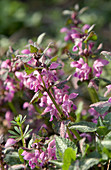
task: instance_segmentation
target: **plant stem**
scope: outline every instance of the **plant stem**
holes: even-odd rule
[[[48,94],[53,103],[58,111],[58,114],[60,118],[61,118],[61,117],[63,114],[62,110],[61,110],[55,100],[50,92],[50,90],[46,88],[45,83],[42,77],[41,75],[41,77],[44,87],[44,92],[45,90]]]
[[[109,170],[110,164],[110,160],[109,158],[107,166],[107,170]]]
[[[79,134],[76,130],[72,129],[71,130],[76,137],[78,141],[82,139],[81,138]]]
[[[20,128],[22,141],[23,147],[26,147],[25,138],[24,140],[23,133],[22,126],[19,126]]]
[[[67,131],[70,139],[76,144],[76,141],[72,135],[67,125]]]
[[[48,94],[53,103],[58,111],[58,114],[60,118],[63,114],[62,110],[61,110],[53,97],[49,90],[46,89],[46,91]]]

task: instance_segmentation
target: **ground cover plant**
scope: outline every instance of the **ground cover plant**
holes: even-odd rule
[[[110,169],[111,149],[111,96],[110,63],[111,53],[103,50],[102,43],[98,44],[97,41],[98,37],[94,30],[95,28],[95,24],[91,25],[85,24],[80,20],[80,17],[87,8],[78,9],[80,8],[76,4],[72,10],[66,10],[62,13],[67,16],[66,27],[61,28],[60,32],[64,35],[64,40],[53,41],[47,40],[44,45],[45,33],[43,33],[38,37],[36,42],[29,40],[28,44],[21,50],[16,50],[10,47],[5,60],[0,62],[0,96],[1,122],[4,127],[4,136],[0,135],[0,157],[1,169],[56,169],[71,170],[78,169],[82,170],[93,169]]]

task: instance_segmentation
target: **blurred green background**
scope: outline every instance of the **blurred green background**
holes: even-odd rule
[[[88,10],[81,16],[81,18],[85,23],[92,24],[96,24],[95,30],[98,35],[99,42],[104,41],[104,49],[110,51],[111,51],[111,0],[100,0],[102,1],[96,0],[42,0],[0,0],[0,56],[6,55],[5,54],[9,46],[10,45],[11,45],[16,48],[22,47],[25,43],[26,44],[28,39],[36,37],[40,34],[44,32],[46,32],[48,38],[59,39],[64,36],[60,34],[60,29],[65,26],[66,21],[67,17],[62,15],[63,10],[72,8],[75,4],[79,4],[80,8],[87,6]]]

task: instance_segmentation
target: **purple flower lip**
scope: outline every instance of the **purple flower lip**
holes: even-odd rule
[[[5,147],[9,147],[13,145],[17,142],[15,139],[11,138],[9,138],[6,143],[5,146]]]

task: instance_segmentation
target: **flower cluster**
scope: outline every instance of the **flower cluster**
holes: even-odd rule
[[[72,161],[74,161],[73,168],[81,169],[81,158],[82,156],[83,163],[86,162],[82,167],[86,167],[86,163],[88,163],[89,168],[98,164],[102,167],[104,162],[110,160],[108,148],[109,146],[109,141],[111,137],[110,132],[111,131],[109,127],[111,126],[110,119],[111,98],[107,101],[99,101],[101,96],[97,94],[99,88],[98,81],[102,80],[108,83],[106,85],[107,90],[104,95],[105,97],[110,96],[111,88],[111,84],[105,79],[100,78],[104,66],[108,65],[109,61],[101,58],[99,53],[101,49],[101,43],[96,49],[95,44],[97,36],[93,30],[94,25],[91,26],[87,24],[83,25],[78,17],[77,10],[68,12],[71,16],[68,29],[65,27],[60,30],[66,33],[64,40],[67,41],[64,46],[58,47],[55,43],[52,50],[50,42],[46,48],[41,47],[40,43],[44,35],[44,33],[38,37],[37,42],[29,41],[29,44],[20,52],[14,52],[11,48],[12,58],[2,62],[0,66],[0,96],[1,94],[0,102],[0,106],[3,107],[2,111],[5,112],[5,118],[8,125],[9,132],[13,135],[5,144],[5,148],[14,146],[15,148],[19,146],[18,144],[21,140],[22,146],[18,152],[22,162],[25,166],[29,166],[31,169],[38,168],[42,169],[46,168],[50,165],[55,168],[59,166],[64,169],[64,167],[70,168]],[[64,66],[68,63],[63,63],[64,58],[59,59],[60,51],[63,56],[65,55],[65,50],[71,59],[70,67],[74,68],[73,71],[70,75],[66,76]],[[82,89],[77,88],[76,91],[73,87],[73,79],[76,82],[80,80],[80,84],[85,81],[86,82],[89,94],[87,95],[88,100],[82,97],[84,97],[81,93]],[[73,47],[71,53],[68,51],[70,47],[67,44],[70,39]],[[23,113],[13,119],[13,113],[16,114],[19,109]],[[26,116],[23,118],[22,114],[24,114],[25,110],[27,110],[28,120],[26,120]],[[98,157],[93,157],[97,162],[91,162],[92,155],[97,155]],[[76,99],[76,106],[74,102],[76,97],[78,96],[78,91],[81,97]],[[56,160],[56,165],[53,166],[51,160]],[[13,104],[13,101],[18,105],[16,110]],[[98,141],[98,146],[94,144],[96,138]],[[10,110],[7,105],[4,110],[4,103],[10,106]],[[20,99],[17,102],[13,100],[17,97]],[[11,122],[14,126],[14,130],[11,129]],[[29,130],[29,124],[34,128]],[[89,108],[89,104],[91,104],[91,99],[93,104]],[[108,145],[106,145],[106,141],[108,138]],[[72,79],[72,74],[76,78]],[[4,79],[2,75],[6,75]],[[27,124],[26,128],[23,124]],[[90,146],[87,142],[91,142]],[[104,147],[100,148],[102,144]],[[32,138],[30,134],[30,133],[32,133]],[[77,161],[80,163],[77,165]],[[20,104],[20,108],[18,108]],[[101,162],[103,158],[103,162]]]
[[[31,150],[32,148],[33,150],[29,152],[27,151],[22,151],[24,152],[20,155],[22,155],[24,159],[25,160],[29,161],[29,167],[30,165],[31,169],[34,169],[36,166],[42,168],[51,160],[53,159],[54,161],[56,158],[56,149],[55,140],[53,140],[49,142],[47,149],[45,149],[42,145],[42,143],[40,146],[40,143],[33,143]]]
[[[63,115],[61,116],[68,118],[71,111],[71,108],[75,110],[76,110],[76,106],[73,102],[72,99],[76,98],[78,94],[76,93],[71,93],[69,96],[68,93],[67,88],[69,88],[68,86],[64,86],[64,88],[62,89],[58,89],[56,86],[54,89],[54,95],[56,103],[60,106],[61,104],[62,108],[61,108],[63,112],[62,111]],[[43,106],[45,103],[45,109],[43,113],[44,114],[48,112],[50,112],[51,117],[50,120],[51,121],[53,120],[53,116],[54,116],[58,119],[59,119],[58,115],[58,111],[53,102],[47,93],[45,92],[43,97],[41,99],[41,103],[39,104]]]

